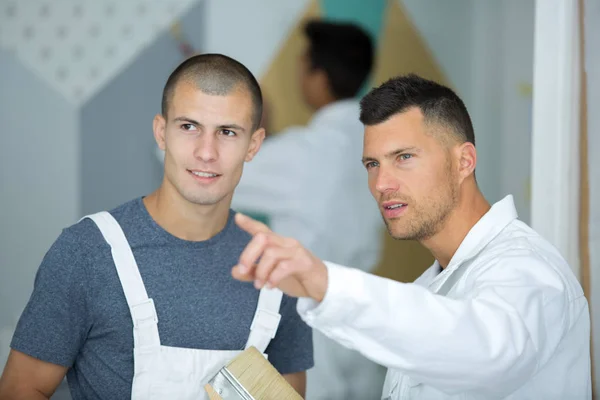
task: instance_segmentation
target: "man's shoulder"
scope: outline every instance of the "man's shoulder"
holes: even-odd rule
[[[553,259],[554,262],[566,263],[556,248],[528,225],[522,221],[515,219],[502,230],[490,243],[486,248],[485,253],[494,255],[498,257],[527,257],[545,259]]]
[[[508,279],[523,279],[531,283],[535,282],[549,289],[555,289],[566,294],[570,297],[576,297],[583,294],[582,289],[569,264],[560,253],[557,248],[522,221],[514,220],[487,246],[478,258],[477,262],[483,275],[501,275]]]
[[[74,249],[84,249],[89,250],[107,245],[100,231],[94,221],[88,217],[97,213],[91,213],[83,216],[76,222],[64,228],[52,247],[71,247]],[[141,200],[138,198],[127,202],[106,211],[116,220],[121,224],[133,213]]]
[[[108,212],[115,220],[121,224],[123,223],[127,223],[129,219],[143,217],[143,209],[144,211],[143,198],[141,197],[137,197],[112,208],[108,208],[98,212]]]

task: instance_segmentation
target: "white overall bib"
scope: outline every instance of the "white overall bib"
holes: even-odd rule
[[[171,347],[161,345],[158,327],[158,319],[153,300],[148,296],[136,262],[127,240],[118,222],[107,212],[101,212],[84,217],[93,220],[110,246],[113,258],[133,320],[134,356],[134,373],[132,391],[132,400],[172,399],[209,400],[203,386],[224,366],[241,352],[236,350],[207,350]],[[277,330],[281,316],[279,310],[283,292],[276,290],[261,289],[257,306],[246,347],[254,346],[263,354]]]

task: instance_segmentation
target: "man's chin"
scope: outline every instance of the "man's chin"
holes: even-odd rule
[[[189,195],[183,197],[190,203],[200,206],[213,206],[218,204],[223,201],[225,196],[206,196],[189,194]]]
[[[202,206],[215,206],[219,204],[220,202],[220,200],[210,199],[194,199],[194,201],[192,201],[195,205]]]
[[[416,240],[420,239],[415,234],[415,232],[409,231],[396,226],[394,226],[394,222],[398,221],[386,221],[386,225],[388,232],[393,239],[398,240]]]
[[[409,240],[409,236],[411,236],[406,232],[404,231],[399,229],[395,229],[388,224],[387,225],[387,229],[389,234],[393,239],[398,240]]]
[[[390,236],[395,240],[415,240],[415,238],[413,236],[405,234],[397,234],[390,232]]]

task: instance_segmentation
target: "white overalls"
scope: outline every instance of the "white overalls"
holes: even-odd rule
[[[134,356],[134,373],[132,389],[132,400],[168,399],[193,400],[209,399],[203,387],[218,371],[242,351],[232,350],[207,350],[171,347],[161,345],[158,327],[158,319],[153,300],[148,296],[137,265],[127,240],[117,221],[107,211],[85,216],[93,220],[110,246],[113,258],[133,320]],[[246,347],[254,346],[263,354],[277,330],[281,316],[279,312],[282,294],[279,290],[261,289],[257,306]]]

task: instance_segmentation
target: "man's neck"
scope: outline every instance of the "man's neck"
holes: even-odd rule
[[[231,199],[212,205],[200,205],[191,203],[184,199],[174,188],[170,188],[163,182],[160,188],[143,199],[144,205],[155,222],[172,235],[183,240],[194,241],[203,241],[211,238],[223,230],[227,224]]]
[[[421,242],[423,246],[427,248],[438,262],[442,268],[446,268],[466,236],[473,227],[490,209],[490,205],[479,190],[475,190],[462,196],[457,207],[451,213],[446,220],[442,229],[436,235]]]
[[[332,96],[327,93],[328,94],[323,94],[323,95],[312,107],[315,113],[325,107],[338,101],[335,97]]]

